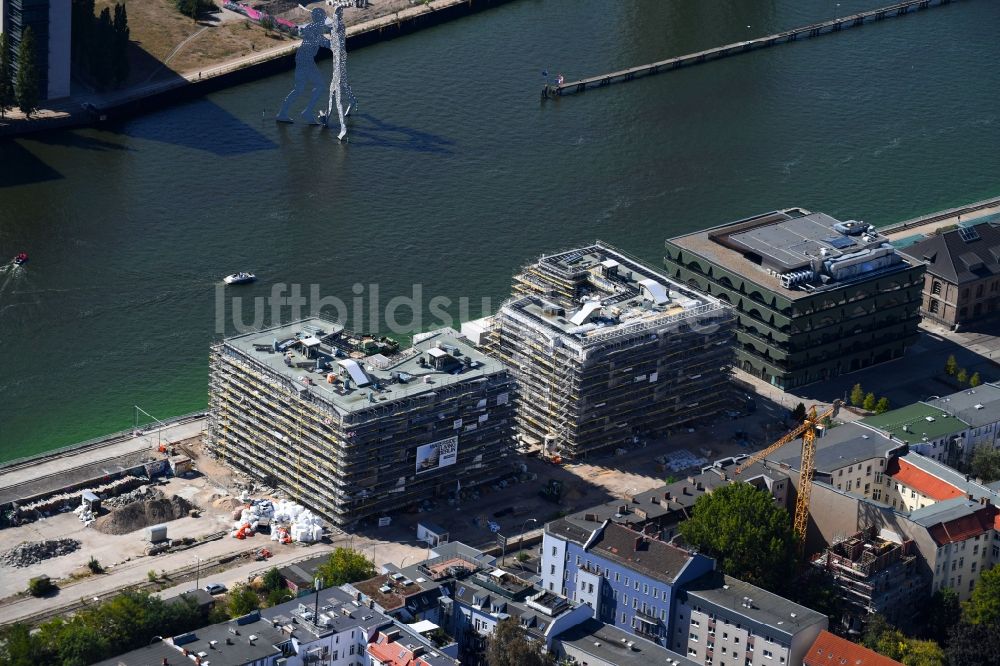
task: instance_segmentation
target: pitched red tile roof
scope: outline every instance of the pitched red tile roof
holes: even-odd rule
[[[970,515],[934,525],[928,528],[928,532],[938,545],[943,545],[968,539],[992,530],[1000,520],[1000,514],[993,505],[987,505]]]
[[[808,651],[804,659],[804,666],[903,666],[901,663],[861,646],[823,630]]]
[[[368,653],[384,664],[394,666],[429,666],[425,660],[413,654],[413,651],[406,646],[392,640],[385,636],[385,634],[380,634],[376,643],[372,643],[367,646]]]
[[[915,490],[926,497],[939,501],[963,496],[964,492],[952,485],[930,474],[908,462],[897,457],[889,465],[886,473],[897,482]]]

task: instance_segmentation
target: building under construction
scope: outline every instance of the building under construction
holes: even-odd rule
[[[415,336],[413,348],[400,350],[394,341],[357,335],[332,322],[315,318],[231,338],[212,348],[208,444],[219,458],[259,479],[281,486],[294,498],[341,526],[410,506],[436,496],[443,497],[506,474],[512,467],[504,462],[513,447],[513,380],[501,363],[482,354],[451,328]]]
[[[844,604],[841,621],[844,629],[853,632],[860,632],[873,614],[883,615],[893,625],[907,627],[919,608],[920,599],[925,599],[929,592],[927,582],[919,573],[914,543],[908,540],[901,543],[880,538],[874,526],[830,546],[812,559],[813,566],[826,572],[832,580]]]
[[[670,429],[704,419],[733,404],[729,378],[733,355],[734,315],[729,307],[710,296],[694,292],[611,247],[599,244],[541,258],[514,277],[514,299],[506,303],[494,318],[489,338],[492,351],[512,369],[518,380],[517,430],[523,446],[541,446],[547,456],[578,457],[593,451],[628,447],[640,439],[661,435]]]

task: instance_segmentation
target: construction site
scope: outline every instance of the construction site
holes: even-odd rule
[[[414,336],[414,347],[403,350],[391,339],[358,335],[333,322],[315,318],[230,338],[212,349],[208,446],[218,459],[283,490],[336,525],[352,525],[437,498],[458,500],[460,493],[513,472],[513,379],[499,362],[483,354],[451,328]]]
[[[860,632],[869,618],[876,614],[883,616],[893,625],[906,626],[918,610],[917,601],[927,595],[927,582],[918,574],[916,550],[912,541],[897,542],[880,537],[876,529],[872,527],[833,544],[813,558],[811,564],[829,575],[846,607],[842,619],[846,631]]]
[[[622,451],[715,415],[735,405],[730,376],[733,354],[734,317],[730,308],[712,297],[692,291],[608,245],[597,244],[541,258],[514,276],[513,296],[491,320],[484,340],[489,350],[509,367],[518,380],[517,427],[521,448],[539,450],[552,460],[575,459],[600,451]]]

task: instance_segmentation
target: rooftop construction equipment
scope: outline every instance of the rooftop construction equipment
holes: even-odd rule
[[[513,445],[513,380],[500,363],[480,353],[451,328],[414,336],[414,347],[401,351],[393,340],[357,335],[332,322],[315,318],[229,338],[212,349],[208,445],[217,456],[257,478],[281,484],[293,498],[340,526],[498,478],[510,470],[501,463]]]
[[[733,400],[728,381],[731,363],[734,316],[729,307],[712,297],[694,292],[616,249],[599,242],[593,245],[541,258],[514,276],[514,298],[503,305],[494,319],[488,348],[511,368],[518,380],[517,430],[523,445],[540,447],[552,459],[629,446],[728,408]]]

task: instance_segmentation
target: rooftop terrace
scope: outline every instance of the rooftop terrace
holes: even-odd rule
[[[501,364],[478,351],[453,329],[443,329],[415,336],[413,348],[400,351],[395,341],[358,335],[346,330],[339,324],[318,318],[308,319],[230,338],[224,342],[259,369],[279,377],[301,392],[310,392],[341,414],[361,411],[384,403],[433,393],[441,387],[474,380],[504,371]]]

